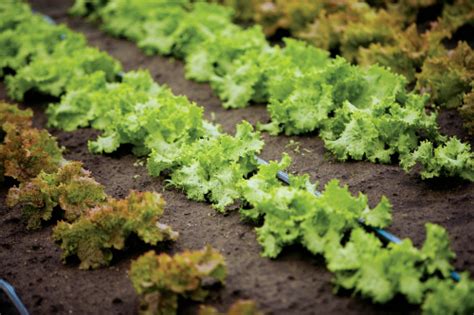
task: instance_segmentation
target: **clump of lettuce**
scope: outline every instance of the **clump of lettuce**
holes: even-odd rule
[[[53,209],[59,205],[63,211],[63,217],[70,222],[75,220],[88,209],[101,203],[106,197],[103,186],[94,180],[89,172],[82,168],[82,162],[67,162],[62,155],[62,150],[55,139],[45,130],[32,129],[32,110],[20,110],[17,106],[4,103],[0,103],[0,121],[4,135],[3,142],[0,146],[0,168],[2,172],[1,176],[11,177],[21,182],[18,186],[9,189],[5,203],[10,207],[21,206],[23,216],[27,220],[29,229],[39,228],[42,221],[49,221],[52,217]]]
[[[408,172],[413,167],[418,164],[422,167],[420,174],[423,179],[439,177],[459,177],[470,181],[474,181],[474,155],[469,144],[463,143],[455,137],[451,137],[446,143],[437,146],[428,141],[423,141],[417,149],[413,152],[404,156],[399,164]]]
[[[426,284],[427,293],[423,304],[422,305],[422,310],[424,314],[434,314],[438,315],[451,313],[454,314],[468,314],[473,312],[474,308],[474,303],[472,297],[474,290],[474,282],[469,278],[469,274],[465,273],[462,273],[460,282],[449,281],[445,281],[437,279],[430,279]]]
[[[140,306],[139,313],[144,314],[176,314],[178,307],[178,298],[184,298],[195,301],[203,301],[208,294],[204,284],[210,282],[223,284],[227,275],[227,271],[224,257],[209,245],[201,250],[189,251],[185,251],[171,256],[165,253],[157,254],[153,251],[144,254],[132,262],[129,273],[133,285],[140,298]]]
[[[28,181],[21,183],[18,187],[14,187],[9,190],[6,200],[8,207],[21,206],[23,216],[27,220],[29,229],[35,229],[41,227],[41,222],[51,220],[53,211],[56,206],[60,206],[65,220],[69,222],[73,222],[89,209],[101,204],[106,198],[104,187],[92,178],[90,172],[82,168],[82,163],[78,162],[69,162],[61,166],[55,173],[47,173],[43,170],[34,178]]]
[[[6,69],[10,73],[5,78],[8,93],[13,99],[22,100],[26,92],[33,90],[55,96],[60,96],[66,91],[71,81],[74,77],[89,75],[101,70],[109,82],[114,80],[121,69],[120,64],[108,55],[96,49],[88,47],[84,36],[71,31],[65,26],[48,23],[41,15],[33,14],[27,5],[19,3],[9,2],[4,4],[0,14],[3,17],[0,36],[0,43],[2,47],[0,65],[0,76]]]
[[[289,135],[319,131],[328,149],[340,160],[352,159],[359,160],[367,159],[373,162],[390,163],[393,157],[411,152],[417,148],[419,141],[425,137],[436,140],[441,140],[438,130],[435,113],[428,114],[425,110],[427,97],[405,92],[406,80],[401,76],[397,75],[382,67],[372,66],[363,70],[341,58],[327,59],[320,51],[290,40],[283,51],[295,60],[307,60],[299,57],[304,56],[320,62],[312,64],[287,63],[287,70],[279,75],[269,75],[267,83],[270,99],[269,110],[272,122],[262,127],[274,134],[284,132]],[[269,73],[278,73],[277,67]]]
[[[474,53],[467,43],[461,41],[455,49],[441,56],[435,56],[427,59],[424,64],[422,70],[417,76],[418,79],[417,84],[417,89],[426,89],[430,93],[433,100],[436,104],[449,108],[457,108],[462,106],[464,94],[471,90],[471,84],[474,79]]]
[[[58,26],[45,23],[40,16],[31,16],[31,19],[26,20],[19,24],[14,28],[10,28],[0,33],[0,44],[2,48],[0,62],[0,76],[3,75],[3,70],[8,69],[16,71],[25,66],[32,60],[49,56],[53,52],[57,45],[68,46],[71,50],[86,47],[86,42],[84,36],[72,32],[66,27],[62,25]]]
[[[240,197],[240,193],[236,186],[237,182],[246,177],[257,168],[256,154],[263,148],[263,142],[249,123],[243,122],[237,126],[235,136],[223,134],[213,137],[200,139],[192,143],[181,146],[177,151],[163,151],[158,148],[153,150],[148,160],[148,168],[151,175],[157,176],[166,169],[170,174],[169,184],[184,190],[190,199],[201,201],[209,200],[217,210],[222,211]]]
[[[342,246],[332,248],[325,256],[328,263],[328,267],[335,275],[334,282],[338,288],[351,289],[355,291],[377,303],[385,303],[393,298],[397,294],[403,294],[411,304],[421,304],[425,311],[432,303],[432,290],[436,291],[444,286],[450,286],[460,293],[457,301],[464,301],[473,291],[472,281],[464,279],[470,287],[466,291],[464,283],[457,283],[449,277],[452,266],[449,261],[454,257],[454,253],[449,249],[449,240],[446,231],[440,226],[428,223],[426,226],[427,234],[425,242],[421,249],[416,249],[408,239],[385,246],[373,235],[361,229],[352,230],[349,241]],[[457,305],[446,303],[443,307],[450,311],[446,313],[453,313],[469,305]]]
[[[163,214],[165,202],[159,194],[152,192],[143,192],[131,191],[125,199],[118,200],[110,197],[104,202],[90,209],[72,223],[64,221],[59,222],[53,231],[53,237],[63,250],[63,261],[70,256],[77,256],[81,262],[79,268],[84,269],[94,269],[108,265],[113,257],[112,249],[120,250],[124,248],[126,239],[133,234],[148,244],[155,245],[159,242],[170,240],[176,240],[178,233],[174,231],[168,226],[158,221]]]
[[[458,110],[464,122],[464,126],[470,134],[474,134],[474,104],[473,100],[474,64],[474,51],[466,42],[459,42],[456,48],[441,54],[435,55],[425,60],[421,72],[417,74],[417,89],[427,91],[431,94],[433,102],[443,108],[454,108]]]
[[[142,155],[150,152],[153,148],[170,149],[195,140],[205,135],[211,135],[217,132],[217,128],[203,120],[202,114],[203,110],[182,96],[174,96],[167,87],[157,85],[152,79],[148,72],[138,71],[125,73],[120,82],[108,83],[103,72],[97,72],[89,76],[80,77],[72,81],[70,91],[62,97],[60,103],[50,105],[47,111],[50,125],[67,130],[71,130],[90,125],[94,128],[103,131],[102,135],[96,140],[89,143],[90,150],[97,153],[110,153],[114,151],[122,144],[133,144],[135,153]]]
[[[13,122],[5,122],[2,127],[5,136],[1,145],[0,143],[0,162],[2,165],[3,175],[14,178],[20,182],[25,182],[37,176],[41,171],[50,172],[55,172],[64,161],[62,154],[63,148],[59,147],[55,137],[51,136],[46,130],[41,130],[20,125]]]
[[[121,68],[118,62],[107,54],[94,48],[88,48],[77,49],[65,46],[61,42],[51,54],[37,58],[27,65],[19,69],[15,75],[8,75],[6,78],[6,83],[9,95],[16,100],[22,100],[26,92],[32,89],[47,94],[54,96],[59,96],[66,91],[73,77],[84,76],[99,71],[103,71],[108,80],[113,80]]]
[[[31,109],[27,109],[23,110],[14,105],[6,103],[7,102],[0,101],[0,129],[1,139],[3,143],[6,133],[6,129],[2,126],[7,123],[15,125],[18,129],[30,128],[32,124],[32,119],[33,113]]]
[[[251,205],[251,209],[242,209],[241,214],[244,218],[254,220],[265,218],[262,226],[256,229],[258,240],[264,249],[262,255],[274,258],[279,254],[284,246],[297,243],[301,243],[314,254],[323,253],[335,244],[340,244],[345,233],[355,228],[359,228],[359,219],[363,219],[367,225],[382,228],[388,226],[391,222],[391,206],[388,200],[384,197],[374,209],[369,209],[367,197],[361,193],[356,197],[352,196],[347,187],[341,187],[336,179],[329,182],[320,196],[315,196],[315,186],[310,183],[308,176],[290,176],[290,186],[283,186],[276,177],[277,172],[288,167],[291,161],[286,154],[280,163],[272,162],[267,165],[261,165],[257,174],[246,180],[241,181],[239,185],[242,190],[243,197]]]

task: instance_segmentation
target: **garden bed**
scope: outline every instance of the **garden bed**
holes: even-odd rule
[[[208,205],[188,200],[182,192],[164,188],[163,179],[149,177],[144,167],[135,164],[136,159],[126,146],[114,155],[92,155],[87,148],[87,140],[98,133],[88,128],[73,132],[50,130],[67,149],[65,158],[83,161],[85,166],[113,197],[125,197],[130,189],[162,192],[167,204],[163,222],[169,224],[180,233],[179,241],[156,250],[174,253],[186,249],[199,249],[209,243],[222,252],[228,263],[229,275],[225,286],[212,292],[206,302],[223,310],[238,298],[253,298],[265,312],[276,314],[353,313],[362,314],[401,311],[418,311],[400,298],[381,306],[343,292],[334,295],[330,274],[321,258],[313,256],[300,247],[288,247],[277,260],[271,260],[260,257],[260,247],[256,241],[253,225],[241,222],[237,213],[219,214]],[[397,165],[377,165],[367,162],[338,162],[325,152],[323,142],[315,135],[300,137],[271,136],[264,134],[265,146],[262,157],[268,160],[280,158],[282,152],[287,151],[294,159],[291,171],[310,174],[312,180],[325,184],[329,179],[336,178],[349,185],[352,192],[360,191],[367,194],[372,206],[385,194],[394,205],[393,222],[390,231],[402,237],[410,237],[418,247],[424,240],[424,223],[429,222],[440,224],[448,230],[453,250],[457,255],[454,267],[474,273],[474,246],[471,240],[474,229],[474,184],[450,179],[422,181],[417,174],[407,174]],[[132,314],[138,310],[138,299],[127,276],[130,261],[144,252],[148,247],[132,240],[127,251],[115,256],[111,267],[93,271],[79,271],[74,260],[64,266],[60,260],[60,249],[51,239],[52,223],[37,231],[27,231],[21,220],[20,209],[8,209],[4,201],[8,188],[16,183],[7,180],[1,188],[0,237],[0,276],[13,284],[31,313],[69,313]],[[123,63],[125,70],[148,69],[158,83],[170,86],[175,94],[182,94],[204,107],[206,117],[222,125],[225,131],[233,133],[236,124],[245,119],[252,123],[269,120],[263,104],[235,110],[224,110],[207,84],[200,84],[185,80],[182,61],[161,57],[147,57],[131,42],[115,39],[100,31],[98,26],[81,19],[69,17],[67,13],[71,1],[32,1],[33,8],[87,36],[90,44],[106,51]],[[470,140],[461,128],[461,121],[456,111],[443,111],[439,119],[443,133]],[[46,127],[45,106],[51,100],[39,95],[30,94],[21,105],[35,110],[34,120],[37,127]],[[180,303],[180,313],[193,313],[197,304]],[[13,312],[2,295],[0,314]],[[7,100],[4,85],[0,83],[0,99]]]

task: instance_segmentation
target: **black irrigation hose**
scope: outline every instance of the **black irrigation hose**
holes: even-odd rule
[[[20,315],[29,315],[29,313],[25,306],[22,302],[21,300],[16,293],[14,287],[3,279],[0,279],[0,288],[4,291],[18,311]]]

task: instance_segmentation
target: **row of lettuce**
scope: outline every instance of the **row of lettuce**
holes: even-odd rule
[[[474,94],[472,83],[474,76],[473,50],[466,43],[459,41],[459,37],[469,40],[469,33],[474,25],[474,3],[468,0],[443,1],[429,0],[425,1],[391,0],[370,1],[346,0],[336,2],[328,0],[304,1],[296,0],[221,0],[217,2],[233,7],[236,12],[235,17],[241,21],[259,23],[267,36],[273,36],[279,30],[287,30],[293,36],[304,40],[319,48],[326,50],[337,51],[348,60],[364,66],[379,64],[390,68],[397,73],[404,75],[409,81],[415,83],[418,91],[430,90],[433,103],[448,108],[458,108],[465,119],[467,129],[474,133]]]
[[[15,57],[20,66],[14,67],[10,62],[6,81],[11,95],[22,96],[29,88],[60,98],[60,102],[49,106],[48,111],[51,125],[68,130],[89,126],[104,132],[99,138],[88,143],[93,152],[113,152],[122,144],[132,144],[135,155],[148,157],[148,168],[152,176],[164,175],[170,185],[183,190],[190,199],[210,202],[220,212],[232,205],[240,204],[242,218],[264,223],[256,229],[258,242],[263,246],[262,256],[276,258],[284,246],[300,244],[311,252],[324,257],[329,270],[333,272],[335,287],[351,290],[378,303],[388,302],[398,295],[403,295],[410,303],[421,304],[425,313],[469,313],[474,307],[472,299],[474,284],[465,272],[458,283],[451,279],[453,253],[449,248],[449,237],[442,227],[432,224],[426,224],[427,236],[422,248],[417,250],[407,238],[398,244],[384,244],[364,227],[384,228],[391,224],[391,204],[384,197],[374,209],[370,209],[365,195],[352,196],[347,187],[341,187],[336,180],[331,180],[317,197],[308,176],[291,176],[291,185],[285,186],[277,180],[276,173],[290,165],[290,158],[285,155],[280,163],[272,162],[267,165],[258,165],[256,157],[264,145],[259,135],[246,121],[237,126],[235,136],[222,133],[219,127],[204,120],[202,108],[182,97],[173,95],[168,88],[157,85],[146,71],[122,73],[120,64],[105,53],[86,46],[84,38],[62,26],[50,25],[23,4],[2,4],[0,31],[2,35],[15,34],[9,37],[9,47],[16,52]],[[55,238],[61,242],[66,256],[76,254],[84,264],[84,268],[101,266],[111,261],[109,248],[122,246],[124,237],[116,237],[122,233],[136,233],[146,242],[156,242],[174,235],[167,226],[156,225],[157,231],[145,224],[124,224],[127,220],[108,217],[108,213],[126,213],[137,197],[132,194],[128,201],[110,201],[103,215],[99,215],[102,229],[99,234],[88,224],[98,211],[93,211],[71,223],[61,223],[55,230]],[[163,274],[150,267],[138,273],[157,281]],[[39,174],[41,184],[56,186],[58,176]],[[77,240],[86,239],[88,245],[108,240],[95,251],[79,246]],[[20,184],[11,195],[13,199],[29,186]],[[35,212],[35,203],[24,202],[28,213]],[[142,292],[148,292],[150,282],[148,278]],[[146,207],[148,200],[138,204]],[[86,261],[92,251],[92,261]],[[147,258],[151,265],[156,260]],[[83,196],[78,187],[77,196]],[[39,203],[39,212],[45,204]],[[365,227],[358,222],[363,219]]]
[[[146,244],[153,245],[168,241],[175,241],[179,235],[167,225],[158,221],[163,214],[165,202],[159,194],[152,192],[138,192],[132,190],[126,198],[118,200],[106,194],[103,186],[92,178],[91,173],[83,168],[81,162],[65,160],[62,155],[63,148],[59,147],[57,141],[45,130],[40,130],[32,127],[32,110],[19,110],[15,105],[0,102],[0,133],[2,142],[0,146],[0,167],[2,177],[9,177],[19,182],[18,186],[9,189],[6,202],[9,207],[20,206],[28,229],[39,229],[42,222],[51,221],[53,216],[53,209],[60,209],[56,216],[62,219],[53,228],[53,239],[62,247],[64,263],[69,256],[77,256],[80,261],[79,269],[97,268],[107,266],[112,260],[114,251],[124,250],[127,239],[133,234]],[[208,293],[203,282],[211,280],[223,284],[227,275],[224,257],[212,247],[208,246],[201,250],[195,251],[187,251],[171,256],[150,251],[131,263],[129,275],[133,285],[140,297],[140,314],[175,314],[178,308],[178,296],[197,301],[203,301]],[[245,313],[251,315],[259,315],[255,302],[242,300],[235,303],[229,311],[229,315]],[[211,307],[202,305],[199,314],[219,314]]]
[[[71,12],[100,19],[105,30],[115,35],[125,37],[136,42],[146,53],[172,55],[185,59],[185,77],[201,82],[209,82],[223,102],[224,107],[234,108],[247,106],[251,102],[267,102],[271,122],[258,127],[273,134],[284,133],[288,135],[301,134],[317,131],[328,149],[339,160],[368,160],[375,163],[390,163],[396,161],[407,171],[420,164],[422,177],[459,176],[470,181],[474,181],[474,158],[469,145],[460,141],[455,137],[448,138],[439,132],[436,110],[425,110],[430,96],[407,91],[407,79],[375,64],[367,67],[354,66],[344,58],[330,58],[328,52],[311,46],[301,41],[286,38],[284,48],[269,45],[259,25],[245,29],[231,22],[232,10],[227,7],[202,2],[192,3],[186,0],[172,2],[161,0],[134,2],[123,0],[111,0],[105,1],[84,0],[76,2]],[[435,98],[441,93],[448,93],[447,100],[459,103],[462,98],[456,90],[472,83],[473,76],[466,75],[459,67],[448,65],[441,67],[436,63],[431,68],[442,75],[426,76],[439,84],[450,84],[451,90],[442,86],[438,90],[430,89]],[[455,60],[472,67],[472,50],[465,44],[461,44],[456,51],[449,54]],[[466,95],[466,100],[473,97]]]

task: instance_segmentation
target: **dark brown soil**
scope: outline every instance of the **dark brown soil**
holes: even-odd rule
[[[92,171],[96,179],[107,187],[107,192],[116,197],[123,197],[132,189],[161,192],[168,203],[164,220],[182,235],[176,243],[155,249],[172,253],[188,249],[198,249],[209,243],[224,254],[228,263],[229,275],[225,286],[213,290],[206,302],[224,310],[237,298],[253,298],[268,314],[360,314],[406,312],[418,312],[418,308],[408,305],[402,298],[385,305],[375,305],[358,296],[352,297],[347,293],[334,294],[330,274],[321,258],[313,256],[298,246],[287,248],[277,260],[269,260],[259,256],[260,248],[255,239],[254,226],[240,222],[238,214],[219,215],[207,204],[189,201],[181,191],[163,189],[163,178],[149,178],[144,167],[133,166],[136,159],[125,149],[111,156],[100,156],[89,153],[86,146],[87,140],[98,134],[89,128],[73,132],[51,131],[67,149],[66,158],[83,161],[86,167]],[[322,184],[333,178],[338,178],[355,192],[361,191],[368,194],[372,206],[385,194],[392,201],[394,208],[394,222],[390,230],[400,236],[411,238],[417,246],[424,241],[424,223],[431,222],[439,224],[448,229],[457,258],[455,262],[456,268],[474,273],[474,184],[450,180],[422,181],[416,174],[406,174],[396,165],[376,165],[364,162],[338,163],[327,154],[321,141],[317,136],[299,137],[272,137],[264,135],[266,145],[261,157],[268,159],[278,159],[285,150],[295,159],[291,171],[309,174]],[[37,231],[26,231],[18,209],[7,209],[4,200],[7,190],[15,183],[6,181],[0,188],[0,276],[14,285],[30,312],[34,314],[132,314],[137,312],[138,300],[127,276],[130,261],[151,247],[131,243],[127,252],[116,256],[111,267],[94,271],[79,271],[75,262],[63,265],[60,260],[60,250],[51,239],[52,223]],[[263,105],[237,110],[224,110],[208,85],[195,83],[184,79],[182,62],[169,58],[145,56],[130,42],[113,38],[101,32],[97,26],[81,19],[68,17],[66,13],[71,1],[52,0],[48,1],[34,1],[33,7],[58,21],[67,23],[71,28],[86,35],[91,44],[107,51],[122,62],[127,70],[142,68],[149,70],[159,83],[169,85],[176,94],[182,94],[205,107],[208,119],[214,113],[216,122],[220,123],[226,131],[233,132],[235,124],[246,118],[252,123],[269,119]],[[440,121],[443,131],[466,138],[456,112],[441,114]],[[44,127],[46,122],[44,111],[47,99],[31,95],[22,105],[35,109],[35,126]],[[179,312],[183,314],[195,313],[197,304],[182,301]],[[0,314],[15,313],[0,294]],[[299,152],[287,146],[290,140],[299,142]],[[6,99],[4,85],[0,83],[0,99]]]

